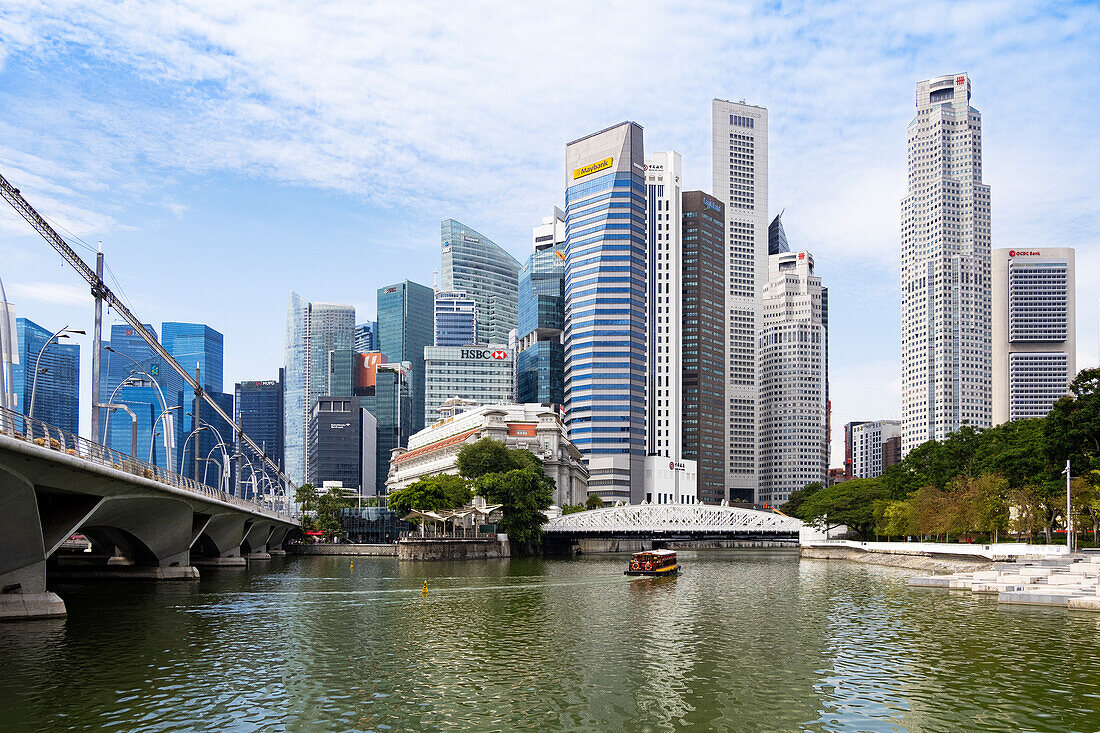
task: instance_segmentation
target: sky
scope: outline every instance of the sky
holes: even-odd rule
[[[1100,125],[1100,3],[946,2],[443,2],[363,3],[215,1],[5,2],[0,6],[0,171],[90,262],[101,240],[112,286],[145,322],[203,321],[225,335],[225,382],[274,378],[282,362],[287,297],[292,288],[309,300],[353,303],[360,321],[374,317],[376,288],[407,278],[430,285],[440,262],[440,220],[455,218],[487,235],[523,262],[531,251],[531,228],[564,202],[566,142],[626,119],[643,125],[646,150],[682,152],[685,189],[711,190],[711,99],[745,100],[769,111],[769,202],[783,217],[792,248],[810,250],[830,295],[830,361],[834,466],[842,462],[842,425],[849,420],[900,418],[899,204],[906,190],[906,133],[918,80],[967,71],[983,122],[984,182],[991,186],[993,247],[1077,247],[1078,368],[1096,365],[1100,290]],[[93,309],[87,287],[30,228],[7,207],[0,210],[0,275],[17,312],[46,327],[92,328]],[[91,338],[79,338],[87,395]]]

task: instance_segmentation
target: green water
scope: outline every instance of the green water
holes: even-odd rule
[[[293,558],[243,570],[207,570],[201,583],[101,584],[59,587],[70,611],[67,620],[0,624],[0,731],[105,730],[143,731],[518,730],[899,730],[1099,730],[1100,717],[1100,614],[998,605],[993,597],[905,586],[911,571],[800,559],[786,551],[681,552],[685,573],[676,579],[627,579],[622,556],[439,563],[403,563],[387,558]]]

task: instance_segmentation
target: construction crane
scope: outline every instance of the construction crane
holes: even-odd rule
[[[0,174],[0,194],[54,249],[89,285],[98,305],[102,301],[106,301],[147,343],[154,352],[178,373],[200,398],[221,418],[232,427],[238,439],[249,446],[287,487],[296,488],[294,484],[256,442],[244,433],[242,429],[205,391],[195,377],[188,373],[148,331],[140,320],[124,305],[103,281],[100,268],[100,274],[90,268],[82,259],[24,198],[18,189],[11,185],[7,179]],[[98,384],[93,384],[93,410],[99,409],[94,404],[98,399]],[[93,439],[99,441],[99,436],[94,434]],[[95,352],[99,350],[99,344],[95,344]]]

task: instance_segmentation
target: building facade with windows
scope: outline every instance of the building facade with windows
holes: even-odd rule
[[[257,380],[237,382],[234,388],[234,419],[248,437],[260,446],[265,456],[283,470],[284,390],[284,371],[280,367],[277,380]],[[248,444],[240,440],[236,449],[244,458],[237,467],[238,485],[251,489],[252,470],[259,474],[255,481],[262,481],[264,476],[276,486],[279,482],[279,477]]]
[[[59,340],[50,341],[53,332],[26,318],[17,318],[15,333],[19,362],[12,365],[13,386],[11,390],[16,400],[15,409],[25,415],[30,414],[32,394],[34,398],[33,418],[76,435],[79,433],[79,345]],[[38,368],[37,386],[34,375]]]
[[[466,400],[473,400],[481,405],[513,402],[513,384],[514,350],[500,343],[481,346],[437,346],[425,348],[425,412],[428,425],[440,419],[439,410],[448,400],[456,397]]]
[[[434,346],[458,346],[479,344],[478,331],[477,310],[475,301],[463,292],[439,291],[435,293],[434,308]]]
[[[348,493],[368,494],[362,489],[369,484],[371,490],[376,479],[374,467],[375,449],[370,431],[377,423],[367,410],[360,409],[358,397],[332,397],[322,396],[315,401],[311,414],[309,433],[309,472],[307,480],[317,488],[328,482],[339,482]]]
[[[537,403],[547,405],[562,405],[564,401],[564,338],[565,214],[555,206],[553,216],[545,218],[533,231],[533,253],[520,269],[516,358],[516,398],[519,403]]]
[[[919,81],[916,91],[916,115],[908,126],[908,192],[901,206],[902,376],[903,451],[907,452],[929,439],[941,440],[964,425],[980,428],[991,425],[991,360],[990,188],[982,182],[981,115],[970,103],[972,85],[966,73]]]
[[[508,343],[509,332],[517,326],[517,307],[519,262],[500,246],[477,231],[453,219],[448,219],[441,222],[442,268],[442,291],[463,291],[477,303],[479,335],[481,343]]]
[[[730,499],[753,502],[758,485],[757,460],[757,380],[756,342],[761,320],[761,297],[768,280],[768,111],[761,107],[715,99],[712,104],[712,170],[714,195],[725,203],[726,225],[726,323],[727,347],[726,420],[727,488]]]
[[[728,497],[725,488],[725,417],[724,394],[726,381],[725,286],[725,210],[722,201],[701,191],[687,191],[682,194],[682,239],[683,243],[682,284],[682,385],[683,405],[681,409],[682,456],[685,461],[696,461],[699,501],[710,504],[719,504]]]
[[[1037,247],[992,250],[992,380],[993,424],[998,425],[1011,420],[1046,416],[1057,400],[1068,393],[1070,384],[1076,376],[1075,253],[1074,248]]]
[[[862,422],[851,429],[851,454],[852,460],[850,478],[874,478],[882,475],[883,471],[896,462],[897,445],[902,433],[902,422],[897,420],[882,420],[878,421]]]
[[[646,290],[647,264],[645,163],[641,125],[627,121],[567,144],[565,311],[565,406],[570,438],[585,457],[589,473],[588,491],[607,502],[622,501],[640,504],[644,496],[644,463],[646,451]]]
[[[505,404],[473,407],[463,406],[463,410],[433,424],[409,438],[408,449],[395,452],[389,476],[388,491],[392,492],[409,485],[424,476],[443,473],[458,474],[457,456],[464,446],[484,438],[498,440],[509,448],[529,450],[541,460],[546,474],[555,483],[554,504],[559,505],[584,503],[587,497],[587,472],[580,452],[571,442],[556,410],[535,404]]]
[[[293,291],[289,297],[284,356],[284,471],[294,481],[301,484],[308,474],[308,428],[313,404],[319,396],[350,396],[352,392],[352,374],[354,361],[355,309],[350,305],[306,301]]]
[[[412,371],[408,374],[411,421],[407,435],[423,428],[425,420],[424,403],[425,394],[424,367],[424,349],[432,345],[434,341],[434,289],[406,280],[394,285],[379,288],[377,293],[378,335],[379,351],[384,354],[388,363],[410,362]]]
[[[381,351],[357,355],[355,395],[359,398],[359,406],[368,411],[374,419],[374,478],[371,482],[369,472],[363,483],[363,494],[369,496],[384,495],[392,449],[407,446],[412,422],[412,405],[410,383],[412,365],[408,362],[387,363]],[[369,425],[364,442],[370,441]]]
[[[354,350],[359,353],[364,353],[378,350],[377,336],[377,321],[369,321],[355,326],[354,339]]]
[[[762,302],[763,317],[759,340],[759,463],[760,483],[757,502],[775,505],[786,502],[791,493],[811,483],[825,484],[828,460],[826,364],[828,358],[821,279],[814,274],[814,261],[811,253],[801,251],[769,256],[770,278]]]

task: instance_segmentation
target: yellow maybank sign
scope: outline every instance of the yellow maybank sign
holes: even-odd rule
[[[599,161],[573,170],[573,179],[575,180],[599,171],[608,169],[612,166],[613,160],[612,156]]]

